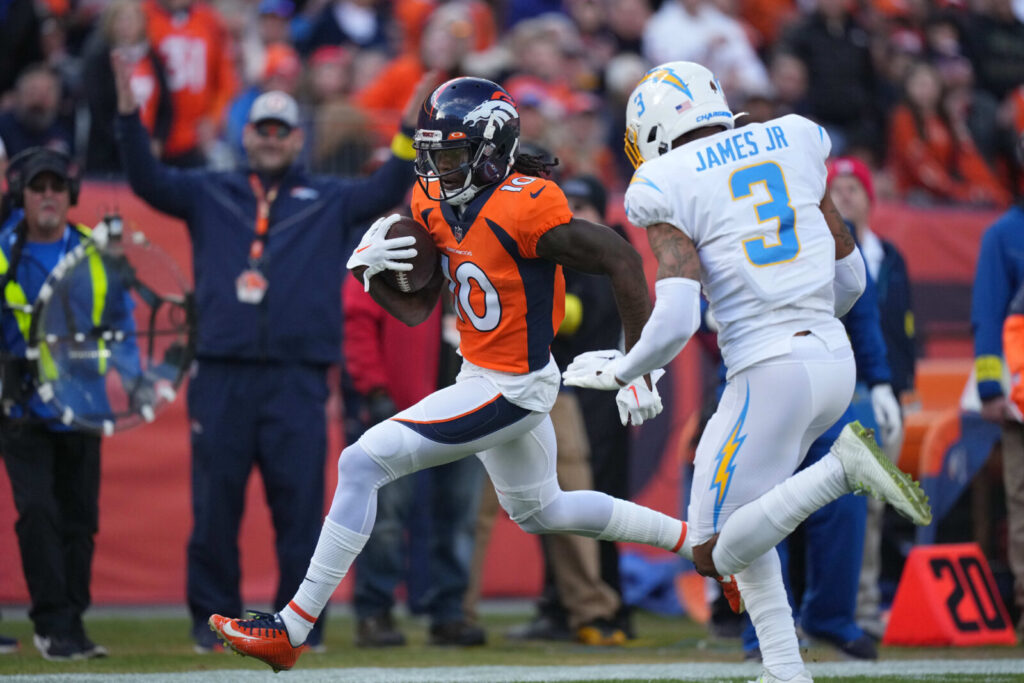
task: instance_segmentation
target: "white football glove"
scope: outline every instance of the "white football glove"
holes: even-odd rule
[[[623,387],[615,380],[615,367],[623,357],[622,352],[613,349],[587,352],[578,355],[573,360],[562,375],[566,385],[602,390],[618,390]]]
[[[366,266],[363,276],[364,290],[368,292],[371,278],[383,270],[410,271],[413,267],[412,263],[403,260],[414,258],[417,254],[416,248],[404,248],[415,244],[415,239],[412,235],[388,239],[384,238],[391,226],[402,217],[398,214],[392,214],[375,221],[365,233],[346,264],[347,269],[351,270],[361,266]]]
[[[652,419],[662,412],[663,405],[656,386],[657,381],[665,374],[665,370],[659,369],[651,373],[652,388],[648,390],[646,381],[642,377],[620,389],[616,395],[616,403],[618,408],[621,424],[626,425],[631,423],[635,426],[640,426],[646,420]]]
[[[897,448],[902,439],[902,417],[899,403],[890,384],[878,384],[871,388],[870,395],[872,408],[880,433],[882,444],[888,454],[891,448]]]

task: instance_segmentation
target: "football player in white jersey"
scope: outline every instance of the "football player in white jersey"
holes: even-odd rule
[[[855,364],[849,341],[839,320],[864,290],[865,266],[854,241],[827,194],[825,160],[830,150],[830,138],[821,127],[795,114],[738,129],[716,77],[696,62],[670,62],[649,71],[633,91],[627,109],[626,150],[637,169],[624,198],[629,221],[646,229],[657,263],[656,304],[639,340],[625,356],[616,351],[582,353],[564,373],[567,385],[614,390],[672,361],[699,326],[701,288],[720,327],[718,341],[729,372],[725,392],[698,445],[688,513],[688,544],[698,571],[707,576],[735,576],[761,645],[764,669],[758,681],[811,681],[803,664],[774,546],[813,511],[850,491],[868,492],[888,501],[918,525],[932,520],[927,500],[913,480],[893,466],[858,422],[846,427],[825,459],[794,475],[810,444],[845,411],[854,390]]]

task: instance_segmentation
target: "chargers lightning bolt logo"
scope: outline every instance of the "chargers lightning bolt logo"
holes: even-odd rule
[[[666,84],[679,90],[685,94],[689,99],[694,100],[693,96],[687,84],[670,68],[658,67],[647,72],[641,80],[640,83],[650,80],[654,80]]]
[[[747,384],[745,401],[740,415],[730,431],[727,439],[720,449],[716,457],[715,474],[710,489],[717,489],[714,511],[713,526],[716,532],[719,530],[718,521],[721,510],[731,482],[736,463],[736,456],[746,437],[742,432],[749,405],[749,383]]]

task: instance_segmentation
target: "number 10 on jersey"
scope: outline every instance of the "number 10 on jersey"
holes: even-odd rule
[[[753,186],[763,182],[769,197],[768,201],[755,205],[755,209],[759,223],[778,221],[777,232],[778,240],[776,244],[767,245],[764,237],[751,238],[743,241],[744,249],[749,260],[756,266],[768,266],[793,261],[799,252],[800,246],[795,229],[796,216],[790,198],[784,175],[780,167],[775,162],[765,162],[735,171],[730,178],[730,187],[734,202],[753,196]]]
[[[501,321],[502,305],[496,289],[487,276],[476,264],[469,262],[461,262],[452,274],[448,255],[441,254],[441,265],[443,273],[449,282],[449,288],[453,295],[455,312],[460,319],[467,321],[477,330],[485,332],[494,330]]]

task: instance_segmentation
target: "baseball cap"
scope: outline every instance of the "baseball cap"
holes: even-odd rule
[[[605,216],[607,206],[607,193],[601,181],[592,175],[580,175],[568,179],[559,184],[566,198],[576,198],[581,199],[598,211],[602,217]]]
[[[257,123],[264,120],[273,120],[281,122],[293,128],[297,126],[299,121],[298,106],[294,98],[282,91],[271,91],[261,95],[254,101],[249,114],[249,123]]]
[[[852,175],[861,183],[867,195],[870,202],[874,203],[875,197],[871,172],[867,165],[862,161],[853,157],[840,157],[831,162],[828,167],[827,183],[830,187],[836,176],[845,176]]]
[[[43,148],[35,148],[33,152],[28,155],[21,167],[22,178],[25,185],[42,173],[49,172],[65,179],[72,177],[72,161],[62,153]]]
[[[259,15],[272,15],[288,19],[294,14],[294,3],[289,0],[261,0],[258,11]]]

